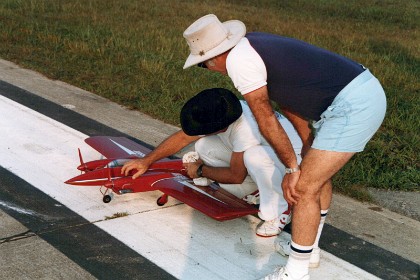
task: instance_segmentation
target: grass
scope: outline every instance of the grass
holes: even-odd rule
[[[350,1],[340,0],[318,1],[300,0],[292,1],[262,0],[258,1],[244,0],[219,1],[213,0],[194,1],[190,0],[175,1],[161,0],[149,1],[133,0],[1,0],[0,8],[0,57],[44,74],[50,78],[64,81],[110,99],[134,110],[138,110],[172,124],[178,125],[178,113],[186,100],[202,89],[212,87],[225,87],[235,91],[228,78],[197,68],[181,70],[189,50],[182,36],[183,31],[196,19],[205,14],[214,13],[223,21],[231,19],[241,19],[247,26],[248,31],[264,31],[297,38],[349,57],[367,66],[379,79],[387,92],[388,110],[384,124],[368,145],[365,152],[359,154],[334,178],[336,190],[360,199],[367,199],[366,187],[382,188],[396,190],[419,191],[419,123],[420,55],[419,24],[420,4],[417,0]]]

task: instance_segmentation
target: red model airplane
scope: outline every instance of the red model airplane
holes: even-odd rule
[[[168,195],[198,210],[212,218],[221,221],[228,220],[251,214],[255,214],[259,211],[255,206],[251,205],[222,189],[215,182],[208,186],[196,186],[184,170],[180,159],[164,159],[154,163],[150,167],[143,175],[136,179],[132,179],[132,171],[127,177],[121,174],[122,165],[128,160],[141,157],[150,152],[151,150],[125,137],[116,137],[98,136],[88,138],[84,141],[107,158],[88,162],[83,161],[81,153],[79,148],[80,165],[76,168],[84,173],[66,181],[67,184],[82,186],[104,186],[106,189],[103,193],[103,201],[108,204],[111,200],[111,196],[107,193],[111,191],[119,195],[128,193],[152,191],[158,190],[164,193],[157,201],[158,206],[164,205],[168,200]]]

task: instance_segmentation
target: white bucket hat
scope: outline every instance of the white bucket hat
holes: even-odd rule
[[[244,23],[238,20],[232,20],[221,23],[216,15],[210,14],[198,19],[185,30],[183,34],[190,48],[190,53],[184,65],[183,70],[189,67],[205,61],[223,53],[232,48],[243,38],[246,32],[246,28]]]

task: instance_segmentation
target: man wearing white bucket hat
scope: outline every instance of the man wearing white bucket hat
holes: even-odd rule
[[[308,267],[318,267],[320,253],[318,243],[327,211],[330,205],[332,194],[331,178],[345,165],[356,152],[361,152],[382,123],[386,109],[386,100],[384,92],[378,80],[363,66],[342,56],[295,39],[261,32],[246,33],[245,25],[241,21],[231,20],[223,23],[214,15],[210,14],[198,19],[184,31],[184,36],[190,48],[190,54],[185,62],[184,69],[194,65],[200,66],[229,76],[237,89],[243,95],[256,119],[261,133],[274,149],[278,157],[287,168],[282,183],[283,193],[286,199],[293,207],[291,251],[287,264],[266,277],[266,279],[309,279]],[[302,154],[303,160],[299,165],[291,144],[284,130],[275,117],[270,100],[277,103],[286,117],[291,121],[303,142]]]

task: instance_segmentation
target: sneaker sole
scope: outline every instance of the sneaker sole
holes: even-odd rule
[[[278,236],[280,233],[271,235],[263,235],[256,233],[257,236],[266,238]]]

